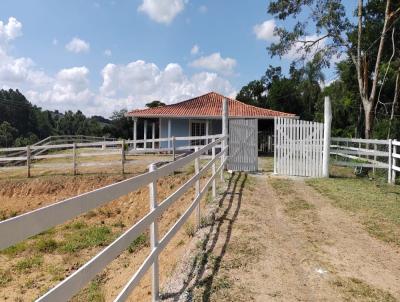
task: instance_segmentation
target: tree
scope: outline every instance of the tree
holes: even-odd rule
[[[4,147],[8,147],[12,146],[16,137],[17,137],[18,131],[17,129],[11,126],[11,124],[6,121],[5,121],[0,124],[0,146]]]
[[[362,0],[358,0],[357,21],[353,22],[347,17],[344,6],[340,0],[276,0],[269,3],[268,12],[281,20],[293,17],[299,20],[291,30],[280,27],[276,28],[275,33],[279,36],[280,41],[272,44],[268,49],[272,56],[281,56],[296,48],[297,53],[302,53],[300,59],[304,60],[307,55],[314,54],[321,56],[324,65],[329,67],[332,57],[338,57],[342,54],[347,54],[350,62],[354,65],[358,88],[358,93],[362,103],[365,120],[364,134],[367,139],[372,135],[375,108],[377,101],[377,89],[381,79],[381,63],[388,58],[387,34],[394,26],[398,19],[400,12],[400,0],[371,0],[364,4]],[[306,30],[311,27],[310,20],[314,22],[314,32],[318,34],[313,36]]]
[[[243,87],[242,88],[236,97],[236,99],[244,103],[249,104],[254,106],[266,108],[267,106],[266,99],[267,101],[266,93],[266,89],[265,84],[263,80],[253,80]]]
[[[151,102],[146,104],[146,107],[150,108],[161,107],[166,105],[166,104],[160,101],[156,100],[155,100]]]

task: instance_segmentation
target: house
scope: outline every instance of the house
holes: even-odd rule
[[[185,101],[174,104],[154,108],[138,109],[128,112],[126,115],[132,118],[134,123],[133,132],[133,139],[167,138],[172,137],[203,136],[207,135],[220,134],[222,131],[222,122],[221,118],[223,98],[228,99],[228,111],[229,119],[257,119],[259,135],[267,133],[272,134],[273,130],[273,121],[274,117],[280,117],[297,118],[294,114],[276,111],[252,106],[214,92],[211,92]],[[184,141],[177,141],[177,147],[188,144]],[[170,145],[166,142],[162,142],[160,147],[164,148]],[[203,142],[199,141],[191,144],[200,144]],[[138,131],[139,129],[144,131]]]

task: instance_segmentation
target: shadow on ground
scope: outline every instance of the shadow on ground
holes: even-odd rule
[[[231,238],[233,227],[239,213],[241,206],[243,190],[248,176],[243,173],[233,173],[229,179],[227,189],[219,201],[218,207],[205,227],[209,228],[194,260],[189,270],[189,272],[181,288],[177,292],[164,293],[161,298],[164,300],[180,301],[185,300],[192,301],[194,290],[199,287],[203,288],[201,301],[210,301],[215,278],[219,271],[223,258],[225,254]],[[210,260],[210,255],[214,256]],[[220,231],[224,228],[224,231]]]

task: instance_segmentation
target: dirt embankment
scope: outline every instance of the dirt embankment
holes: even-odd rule
[[[149,211],[148,188],[144,187],[73,220],[27,240],[0,253],[0,300],[15,301],[31,301],[69,275],[102,249],[120,234],[139,220]],[[0,211],[2,219],[29,211],[81,193],[123,180],[124,176],[114,175],[83,175],[78,177],[68,176],[57,176],[18,180],[3,180],[0,185]],[[147,233],[132,243],[128,250],[115,260],[73,300],[80,301],[111,301],[130,278],[148,254],[149,250],[149,237]],[[194,228],[191,220],[174,238],[160,257],[161,281],[172,271],[177,261],[184,252],[186,243],[190,241]],[[167,211],[162,216],[159,221],[160,239],[187,208],[194,195],[193,188],[181,198]],[[160,201],[169,195],[193,175],[193,167],[187,167],[179,173],[164,178],[158,181],[158,196]],[[132,296],[141,301],[150,299],[150,276],[146,276]]]

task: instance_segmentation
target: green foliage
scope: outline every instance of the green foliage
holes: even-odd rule
[[[166,105],[166,104],[160,101],[156,100],[155,100],[151,102],[146,104],[146,107],[151,108],[161,107]]]
[[[14,256],[26,250],[27,247],[25,243],[24,242],[20,242],[1,251],[1,253],[10,256]]]
[[[91,247],[102,246],[108,244],[112,240],[113,236],[112,232],[108,227],[104,226],[94,226],[89,228],[79,228],[70,233],[65,236],[65,241],[60,244],[60,249],[65,252],[72,253],[79,251],[86,248]]]
[[[16,267],[17,270],[22,272],[31,270],[33,268],[42,265],[43,261],[43,257],[39,256],[33,256],[24,259],[17,262]]]
[[[99,116],[87,117],[80,111],[75,112],[69,111],[62,113],[55,111],[44,110],[31,104],[19,91],[11,90],[0,90],[0,147],[25,146],[33,143],[52,135],[77,135],[100,136],[122,138],[129,138],[131,133],[132,123],[125,115],[127,111],[123,110],[116,112],[112,114],[111,120]]]
[[[129,245],[128,250],[129,253],[134,253],[143,247],[148,246],[149,246],[149,238],[147,234],[144,233],[140,235]]]
[[[35,247],[38,252],[46,253],[50,253],[56,250],[58,246],[58,242],[53,239],[45,238],[41,238],[35,243]]]

